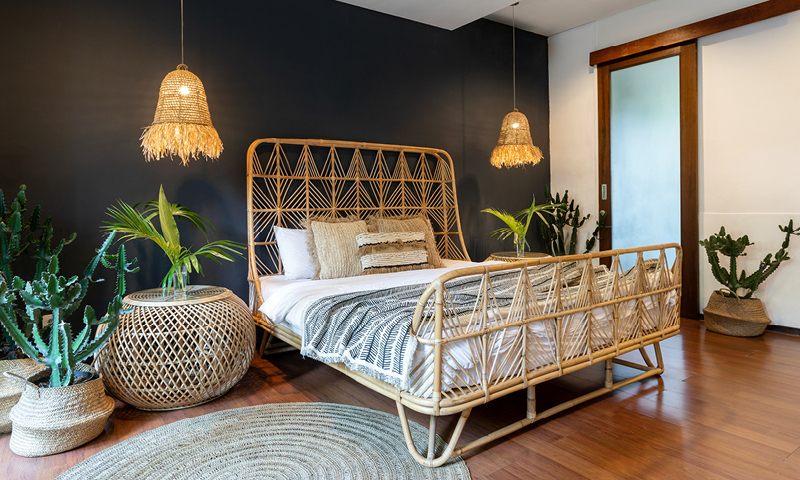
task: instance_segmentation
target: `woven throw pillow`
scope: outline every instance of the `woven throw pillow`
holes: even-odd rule
[[[367,232],[367,223],[362,220],[310,217],[307,222],[309,233],[308,248],[315,265],[315,274],[311,280],[341,278],[361,275],[360,257],[357,243],[355,238],[358,234]]]
[[[364,274],[374,274],[433,268],[428,262],[425,238],[424,232],[391,232],[389,233],[364,233],[357,235],[356,239],[359,249],[362,270]]]
[[[376,217],[374,216],[369,218],[370,226],[370,231],[377,231],[378,233],[397,232],[424,232],[429,264],[434,268],[440,268],[444,267],[437,249],[432,227],[429,219],[421,214],[417,216],[399,217]]]

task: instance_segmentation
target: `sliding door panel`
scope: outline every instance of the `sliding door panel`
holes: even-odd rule
[[[612,244],[615,249],[676,242],[681,243],[681,156],[680,107],[680,64],[678,55],[610,72],[610,97],[611,208],[613,215]],[[635,262],[635,256],[622,256],[623,268],[630,268]]]

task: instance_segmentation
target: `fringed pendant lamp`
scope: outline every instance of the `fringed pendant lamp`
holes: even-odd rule
[[[175,70],[166,75],[161,84],[158,102],[153,122],[150,126],[146,127],[141,137],[144,155],[147,161],[158,160],[163,157],[176,155],[180,157],[183,166],[187,166],[190,159],[196,159],[202,155],[212,159],[218,159],[223,149],[222,141],[212,124],[203,84],[197,76],[191,73],[183,62],[183,0],[181,0],[181,28],[182,62]]]
[[[513,71],[514,110],[504,117],[498,142],[491,155],[491,164],[498,168],[504,167],[508,168],[529,165],[534,165],[540,162],[543,157],[541,150],[533,144],[530,133],[529,123],[526,116],[516,109],[516,84],[515,80],[516,70],[515,43],[515,16],[514,7],[519,4],[512,4],[512,35]]]

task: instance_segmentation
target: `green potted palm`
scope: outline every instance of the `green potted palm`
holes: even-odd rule
[[[775,272],[782,262],[790,259],[787,252],[792,235],[800,235],[800,228],[794,229],[792,219],[787,226],[779,226],[780,231],[786,234],[780,249],[774,254],[768,254],[760,263],[758,269],[748,276],[744,269],[739,273],[736,259],[747,255],[743,251],[752,244],[747,235],[734,239],[721,227],[719,233],[699,242],[705,248],[712,272],[716,280],[725,287],[713,292],[706,307],[703,311],[706,328],[713,332],[734,336],[748,337],[761,335],[770,321],[762,302],[753,296],[762,283]],[[719,254],[729,257],[729,269],[721,265]]]
[[[548,204],[536,205],[535,194],[531,206],[527,209],[511,214],[505,211],[492,208],[483,209],[481,212],[491,214],[503,221],[507,226],[490,232],[490,236],[502,241],[512,236],[514,243],[517,257],[524,257],[525,247],[530,245],[526,238],[527,233],[534,215],[538,216],[543,223],[547,226],[547,222],[543,214],[553,215],[556,210],[564,208],[564,204]]]
[[[241,256],[246,247],[241,244],[226,240],[218,240],[210,242],[194,251],[182,245],[176,218],[185,218],[204,233],[208,233],[207,227],[214,228],[208,220],[189,209],[176,203],[169,203],[162,185],[157,200],[147,202],[141,209],[139,203],[132,206],[122,201],[116,206],[109,207],[107,213],[111,218],[103,228],[108,231],[120,232],[122,241],[137,239],[150,240],[162,249],[172,266],[163,279],[160,285],[166,295],[170,291],[177,295],[185,294],[189,281],[189,274],[195,272],[202,275],[203,271],[199,259],[202,257],[219,263],[223,260],[234,261],[236,256]],[[160,230],[155,226],[154,221],[158,222]]]
[[[125,274],[137,271],[126,258],[124,244],[114,256],[107,253],[114,237],[113,232],[105,240],[80,277],[76,275],[69,278],[59,275],[58,252],[52,255],[41,275],[27,282],[16,276],[9,282],[0,277],[0,323],[25,355],[44,366],[46,370],[29,380],[6,371],[5,375],[18,381],[25,386],[19,401],[11,410],[9,417],[13,423],[10,447],[15,454],[28,457],[48,455],[72,449],[89,441],[101,433],[114,407],[114,400],[104,394],[102,377],[84,362],[99,350],[116,328],[123,313],[122,298],[125,291]],[[116,291],[105,315],[99,318],[88,304],[83,311],[83,329],[74,336],[67,317],[79,309],[88,291],[89,284],[98,281],[92,278],[99,263],[116,271]],[[31,334],[27,335],[19,327],[18,316],[22,317],[24,324],[31,326]],[[52,323],[47,327],[42,327],[44,315],[52,315]],[[92,333],[94,329],[100,330],[93,340]],[[17,307],[21,302],[25,308]]]
[[[225,288],[209,286],[189,286],[188,273],[203,273],[201,260],[234,261],[245,247],[229,240],[215,240],[195,249],[182,244],[177,222],[191,223],[205,234],[213,226],[204,218],[185,207],[169,202],[162,186],[157,200],[133,206],[121,201],[107,210],[111,219],[103,228],[121,232],[123,242],[137,239],[150,240],[162,249],[172,265],[161,283],[161,288],[134,293],[124,300],[133,311],[123,318],[119,328],[106,345],[96,356],[94,365],[103,374],[108,392],[133,407],[149,410],[184,408],[209,401],[223,394],[241,378],[250,362],[255,348],[255,328],[251,313],[242,301]],[[161,366],[157,371],[152,370],[155,363]]]

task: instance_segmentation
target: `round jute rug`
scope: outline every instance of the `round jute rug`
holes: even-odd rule
[[[324,403],[285,403],[230,409],[172,423],[140,434],[94,455],[60,475],[57,480],[146,479],[194,480],[207,479],[233,480],[248,479],[453,479],[466,480],[470,478],[469,469],[460,457],[437,469],[420,466],[407,451],[399,418],[393,415],[361,407]],[[427,448],[427,429],[413,422],[409,423],[416,444],[423,453]],[[437,451],[442,451],[447,444],[437,436]]]

